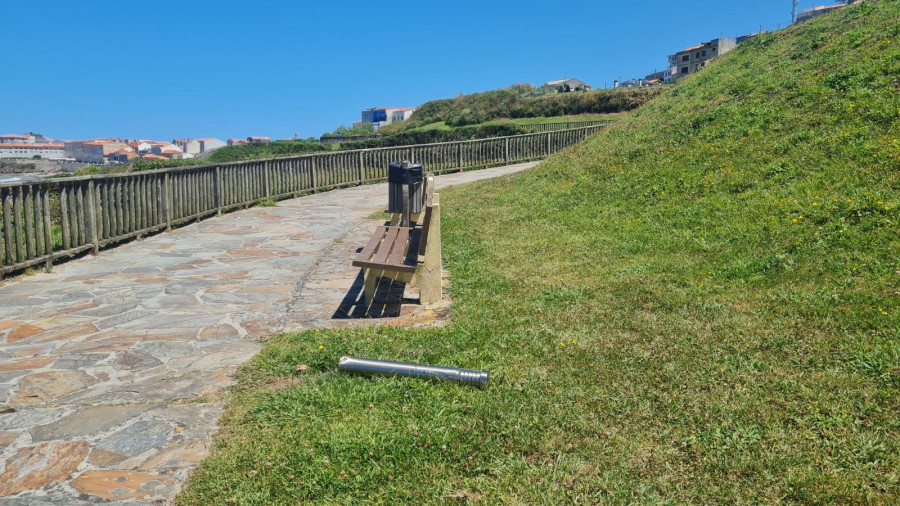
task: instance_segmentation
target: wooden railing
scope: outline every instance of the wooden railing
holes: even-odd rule
[[[595,126],[607,126],[613,122],[610,120],[596,120],[592,121],[573,121],[565,122],[543,123],[533,123],[517,125],[524,129],[531,132],[545,132]]]
[[[382,136],[375,134],[371,135],[349,136],[321,136],[319,141],[328,144],[336,144],[350,142],[367,140],[380,138]]]
[[[596,125],[556,131],[487,139],[345,151],[117,174],[85,176],[41,181],[0,184],[0,276],[35,266],[50,266],[58,259],[87,251],[97,252],[103,247],[271,199],[279,199],[340,187],[385,181],[389,162],[407,160],[424,164],[429,172],[440,173],[539,159],[576,143],[603,127]]]

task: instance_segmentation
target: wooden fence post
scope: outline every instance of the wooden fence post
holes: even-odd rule
[[[44,225],[44,229],[46,249],[49,256],[46,262],[46,268],[48,269],[52,268],[54,247],[52,234],[49,187],[44,187],[42,194],[42,203],[44,211],[43,215]]]
[[[215,180],[214,183],[215,189],[214,191],[215,203],[217,210],[217,216],[222,216],[222,191],[221,168],[218,166],[216,166],[214,176]]]
[[[89,230],[88,231],[92,247],[92,254],[98,254],[99,248],[97,218],[97,199],[95,193],[95,186],[93,180],[89,180],[87,187],[88,194],[87,211],[88,217],[87,221]]]
[[[13,199],[13,212],[15,228],[16,248],[18,261],[21,262],[27,260],[27,256],[23,239],[23,220],[22,209],[24,206],[24,195],[23,186],[18,186],[17,198]]]
[[[462,168],[462,148],[461,150],[462,142],[458,140],[457,145],[457,168]]]
[[[364,175],[363,160],[363,152],[361,149],[358,153],[358,161],[359,167],[358,165],[359,173],[360,185],[363,185],[365,181]]]
[[[171,230],[171,218],[172,214],[171,209],[170,183],[169,176],[169,172],[165,172],[163,179],[163,186],[161,194],[162,198],[162,204],[166,225],[166,231]]]
[[[509,163],[510,162],[509,149],[509,137],[506,137],[505,140],[504,151],[504,155],[505,163]]]
[[[547,134],[547,140],[546,144],[547,148],[547,155],[548,157],[551,153],[551,135],[549,131]]]
[[[265,195],[267,199],[270,198],[271,193],[270,184],[270,161],[266,160],[264,163],[265,190]]]

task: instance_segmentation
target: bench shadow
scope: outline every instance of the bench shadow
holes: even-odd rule
[[[332,315],[330,319],[340,320],[378,318],[390,318],[400,316],[402,304],[418,304],[419,300],[404,297],[406,283],[385,278],[380,278],[376,288],[374,300],[370,307],[366,305],[364,294],[364,276],[361,268],[359,273],[339,306]]]
[[[337,320],[376,318],[390,318],[400,316],[402,304],[419,304],[420,300],[404,297],[406,287],[406,283],[386,278],[380,278],[377,284],[373,303],[368,307],[365,302],[364,291],[364,274],[361,268],[359,273],[339,306],[330,318]],[[407,256],[403,262],[409,265],[415,265],[418,257],[419,246],[422,239],[422,232],[421,227],[417,227],[411,234]],[[357,248],[356,253],[360,252],[363,248]],[[389,226],[390,221],[384,223]]]

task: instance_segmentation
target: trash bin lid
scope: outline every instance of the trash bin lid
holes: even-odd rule
[[[389,183],[410,184],[420,183],[424,180],[423,173],[423,168],[422,164],[415,164],[403,162],[393,162],[389,164],[388,179]]]

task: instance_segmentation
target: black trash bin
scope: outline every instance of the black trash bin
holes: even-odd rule
[[[403,190],[404,186],[408,187],[408,213],[422,213],[424,206],[424,177],[422,164],[415,164],[406,161],[390,163],[388,172],[389,192],[388,213],[404,213],[404,199]]]

